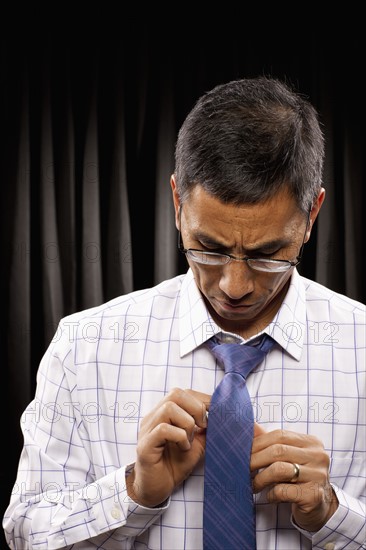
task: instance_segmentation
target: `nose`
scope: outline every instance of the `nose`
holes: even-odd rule
[[[219,285],[220,289],[232,300],[237,300],[242,298],[251,293],[254,289],[254,274],[245,261],[238,261],[234,260],[224,266],[222,272]]]

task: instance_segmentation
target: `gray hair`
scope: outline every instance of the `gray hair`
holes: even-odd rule
[[[233,81],[219,85],[204,94],[197,102],[186,118],[178,134],[175,153],[175,177],[180,200],[184,202],[194,186],[200,185],[209,193],[225,203],[241,204],[262,202],[271,197],[282,187],[286,187],[304,212],[308,211],[321,188],[324,157],[324,140],[316,110],[304,96],[294,91],[286,84],[274,78],[261,76]]]

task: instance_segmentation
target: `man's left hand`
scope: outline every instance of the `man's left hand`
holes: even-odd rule
[[[266,433],[263,428],[256,424],[252,449],[251,470],[255,473],[253,481],[253,491],[257,493],[268,487],[268,502],[291,502],[294,522],[301,528],[313,532],[318,531],[329,519],[334,513],[338,506],[338,500],[329,482],[329,469],[330,459],[321,441],[314,436],[279,429]],[[296,478],[297,466],[299,467],[299,474]]]

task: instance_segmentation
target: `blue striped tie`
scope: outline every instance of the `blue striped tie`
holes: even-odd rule
[[[270,336],[264,335],[259,345],[219,344],[212,339],[207,344],[218,361],[224,364],[225,376],[215,390],[211,399],[206,437],[204,502],[203,515],[203,542],[204,550],[256,550],[255,512],[251,480],[250,459],[254,426],[253,410],[246,384],[246,377],[264,358],[275,342]]]

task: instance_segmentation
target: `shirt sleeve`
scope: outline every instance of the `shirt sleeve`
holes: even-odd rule
[[[96,480],[92,458],[92,444],[85,436],[82,429],[82,420],[78,409],[76,385],[72,374],[68,369],[71,363],[72,349],[64,343],[62,337],[49,346],[41,362],[37,375],[37,388],[35,398],[24,411],[21,421],[24,443],[19,463],[17,477],[9,503],[3,519],[3,527],[9,548],[23,550],[34,548],[38,550],[70,547],[75,548],[88,548],[129,549],[133,547],[135,537],[146,531],[170,504],[165,502],[160,508],[145,508],[132,501],[127,494],[125,481],[128,465],[124,465]]]
[[[332,485],[339,501],[339,505],[336,511],[324,526],[318,532],[310,532],[300,528],[292,521],[293,525],[312,542],[312,548],[315,550],[358,550],[366,547],[366,506],[358,499],[347,494],[342,490],[334,485]]]

